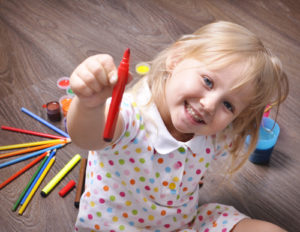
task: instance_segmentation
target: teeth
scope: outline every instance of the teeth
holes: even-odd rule
[[[205,121],[201,120],[201,119],[198,115],[193,109],[190,105],[188,105],[187,103],[186,108],[188,112],[196,121],[204,123],[203,122]]]

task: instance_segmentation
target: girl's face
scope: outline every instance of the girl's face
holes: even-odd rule
[[[247,85],[235,90],[231,90],[233,86],[237,84],[243,67],[243,63],[237,63],[216,71],[208,69],[205,64],[195,59],[190,58],[180,61],[173,70],[170,77],[166,80],[165,95],[165,99],[162,104],[158,104],[158,108],[169,131],[176,139],[183,141],[190,139],[194,135],[213,135],[227,127],[243,110],[249,104],[254,88],[252,84]]]

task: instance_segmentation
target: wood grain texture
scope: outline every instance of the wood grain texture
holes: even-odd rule
[[[300,2],[296,0],[239,1],[205,0],[170,1],[166,0],[88,0],[84,1],[62,0],[28,0],[24,1],[12,0],[0,0],[0,124],[48,133],[55,133],[21,112],[19,108],[24,107],[46,119],[46,113],[41,105],[65,95],[65,91],[57,88],[56,82],[59,77],[69,76],[75,67],[87,57],[99,53],[110,53],[118,64],[125,49],[129,46],[132,52],[131,63],[132,73],[137,62],[151,60],[156,54],[183,34],[192,32],[203,25],[218,20],[228,20],[241,24],[257,34],[264,42],[281,60],[290,81],[290,95],[282,106],[278,119],[281,130],[279,140],[274,150],[270,164],[266,166],[259,166],[248,162],[238,174],[222,184],[222,175],[218,174],[218,167],[213,167],[202,189],[200,202],[218,202],[232,205],[251,217],[270,221],[279,225],[290,231],[300,231],[300,181],[299,174],[300,160],[299,151],[300,125],[299,121],[300,113],[300,78],[299,74],[300,52]],[[73,178],[77,182],[79,171],[79,164],[62,181],[47,198],[43,198],[37,193],[22,216],[18,216],[11,208],[37,167],[32,168],[0,191],[0,232],[27,231],[72,231],[78,211],[74,206],[75,190],[63,198],[59,197],[58,191]],[[86,156],[86,151],[80,149],[72,143],[57,152],[56,162],[45,179],[46,184],[77,152]],[[0,145],[4,145],[42,140],[38,137],[0,130]],[[30,160],[0,169],[0,178],[1,182],[27,164]],[[54,124],[63,129],[63,121]]]

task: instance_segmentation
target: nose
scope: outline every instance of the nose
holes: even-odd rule
[[[218,96],[215,94],[207,94],[201,98],[200,101],[200,105],[205,114],[208,114],[209,116],[213,116],[215,115],[219,100]]]

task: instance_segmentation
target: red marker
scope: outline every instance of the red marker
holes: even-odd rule
[[[118,80],[113,90],[111,102],[103,134],[103,138],[105,142],[110,142],[112,141],[116,125],[117,120],[118,118],[120,105],[127,81],[128,81],[129,65],[130,50],[131,49],[127,48],[120,63],[118,70]]]
[[[70,191],[75,187],[76,183],[74,180],[70,180],[66,186],[65,186],[59,191],[59,195],[62,197],[63,197]]]

